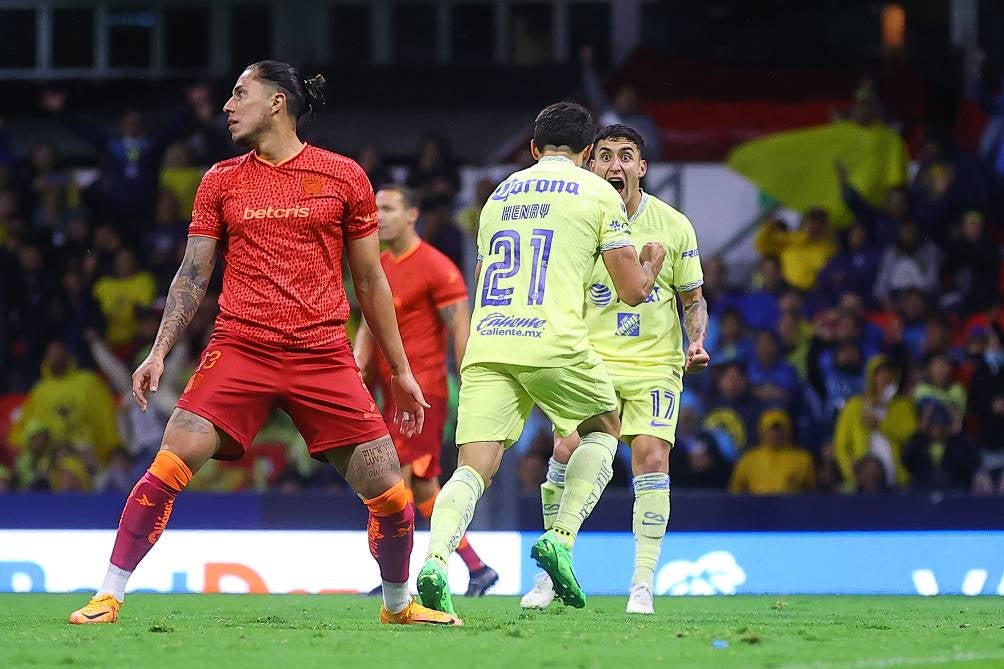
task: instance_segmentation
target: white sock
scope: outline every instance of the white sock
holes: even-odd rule
[[[563,488],[565,484],[565,478],[567,467],[567,463],[561,463],[551,457],[548,464],[548,469],[546,479],[559,488]]]
[[[399,613],[405,609],[411,601],[408,583],[394,583],[386,581],[382,581],[382,596],[384,607],[392,613]]]
[[[124,601],[124,594],[127,582],[133,572],[121,569],[110,563],[106,575],[102,584],[98,590],[96,595],[110,594],[119,602]]]

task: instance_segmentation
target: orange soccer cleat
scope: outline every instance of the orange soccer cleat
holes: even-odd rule
[[[116,623],[122,603],[109,594],[95,596],[82,608],[70,614],[68,621],[72,624]]]
[[[462,626],[463,622],[458,617],[422,606],[414,598],[405,609],[398,613],[392,613],[382,606],[380,612],[380,621],[384,624],[441,625],[446,626]]]

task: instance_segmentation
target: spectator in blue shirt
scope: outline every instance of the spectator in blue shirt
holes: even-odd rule
[[[760,288],[747,294],[742,303],[741,311],[746,324],[755,329],[775,329],[780,316],[779,300],[786,287],[781,274],[779,262],[775,257],[765,257],[760,260],[759,273]]]
[[[910,189],[905,185],[894,187],[887,192],[883,208],[877,207],[868,202],[851,184],[846,167],[838,162],[836,167],[841,186],[842,198],[859,223],[864,225],[877,246],[883,246],[894,243],[899,224],[910,217],[911,207]]]
[[[828,306],[836,304],[841,294],[850,292],[859,295],[870,296],[875,284],[881,253],[878,247],[870,242],[868,229],[863,223],[857,222],[847,232],[845,244],[841,251],[832,258],[817,278],[817,292],[822,303]]]
[[[749,360],[752,354],[752,344],[747,334],[748,327],[739,311],[734,308],[726,308],[717,320],[718,326],[713,331],[710,327],[706,340],[707,349],[716,351],[716,362],[728,362],[737,361],[745,363]]]
[[[797,371],[781,357],[781,347],[776,333],[768,330],[760,330],[755,337],[755,355],[748,365],[748,374],[750,383],[753,387],[753,393],[764,405],[781,408],[789,408],[798,394],[800,386]]]

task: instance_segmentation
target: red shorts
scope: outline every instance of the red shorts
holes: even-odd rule
[[[393,422],[395,408],[393,401],[388,402],[388,408],[383,414],[389,428],[402,466],[411,465],[413,476],[423,479],[435,479],[441,474],[441,454],[444,428],[447,416],[447,399],[438,397],[426,397],[426,402],[431,405],[425,412],[424,431],[409,438],[404,436]]]
[[[197,368],[178,402],[178,407],[207,419],[237,442],[237,448],[225,445],[214,458],[221,460],[240,459],[275,407],[288,413],[307,444],[311,456],[324,461],[323,453],[330,449],[367,442],[389,433],[370,393],[363,382],[348,342],[332,347],[303,350],[290,350],[270,345],[251,342],[231,334],[217,331],[213,334]]]

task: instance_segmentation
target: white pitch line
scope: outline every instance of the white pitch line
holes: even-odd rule
[[[999,652],[995,653],[958,653],[951,655],[947,655],[928,657],[901,657],[866,659],[851,663],[839,662],[817,662],[809,664],[800,663],[781,666],[777,669],[881,669],[889,667],[903,667],[908,666],[946,664],[994,659],[1004,659],[1004,653]]]

